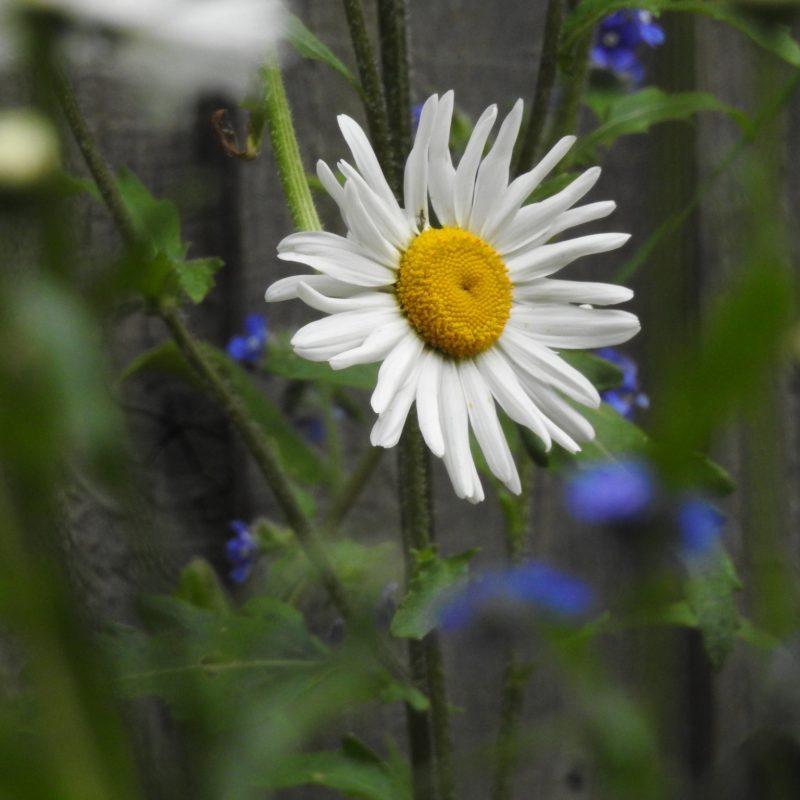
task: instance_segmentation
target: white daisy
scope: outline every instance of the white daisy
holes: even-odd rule
[[[571,147],[575,137],[564,137],[532,170],[509,183],[510,161],[523,114],[520,100],[503,122],[486,157],[483,150],[498,114],[494,105],[479,118],[458,166],[453,166],[448,145],[454,93],[429,98],[423,107],[415,141],[405,166],[403,207],[396,201],[363,130],[348,116],[339,116],[339,124],[356,164],[337,164],[346,181],[341,185],[324,161],[317,164],[319,178],[340,209],[349,233],[346,238],[329,232],[299,232],[286,237],[278,246],[279,258],[305,264],[318,272],[279,279],[266,292],[268,302],[298,298],[329,316],[302,327],[291,340],[296,354],[314,361],[328,361],[334,369],[382,360],[371,404],[378,416],[370,437],[374,446],[394,447],[414,402],[422,435],[432,452],[443,459],[458,496],[478,503],[484,495],[470,449],[470,426],[492,472],[515,494],[521,490],[516,466],[498,419],[496,404],[514,421],[534,431],[548,449],[554,441],[573,453],[594,436],[593,428],[574,408],[571,401],[597,408],[601,399],[590,381],[560,358],[556,349],[593,348],[625,342],[641,328],[636,315],[623,311],[591,308],[625,301],[633,297],[630,289],[614,285],[553,279],[549,277],[577,258],[618,248],[628,240],[628,234],[602,233],[550,243],[550,239],[572,227],[610,214],[616,204],[601,202],[571,208],[598,180],[600,168],[589,169],[555,196],[523,206],[524,201]],[[429,201],[438,223],[432,228]]]

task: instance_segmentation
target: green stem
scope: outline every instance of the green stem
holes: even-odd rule
[[[501,695],[501,707],[491,800],[511,800],[513,772],[516,761],[518,731],[523,709],[525,684],[530,668],[521,662],[512,644],[507,653]],[[507,560],[511,565],[520,563],[524,553],[530,518],[531,485],[533,470],[529,458],[519,459],[522,493],[506,509],[505,537]]]
[[[131,247],[139,243],[139,237],[128,209],[118,189],[111,170],[94,142],[94,138],[80,110],[72,86],[64,73],[54,69],[52,76],[54,91],[77,145],[94,180],[102,199],[114,220],[126,245]]]
[[[405,0],[377,0],[377,5],[383,84],[386,102],[394,160],[393,169],[398,181],[402,180],[402,162],[401,155],[410,151],[411,135],[410,96],[407,51],[407,16]]]
[[[564,0],[549,0],[546,15],[542,48],[530,114],[516,161],[515,174],[519,174],[531,168],[539,153],[540,142],[550,107],[550,101],[557,73],[559,44],[563,14]]]
[[[313,231],[322,229],[315,207],[304,169],[280,70],[276,65],[272,64],[263,69],[265,94],[264,102],[269,133],[280,180],[283,187],[289,210],[296,229],[302,231]]]
[[[575,51],[567,81],[562,102],[558,110],[549,135],[547,139],[551,145],[564,136],[577,132],[578,114],[588,71],[589,55],[593,31],[589,31],[581,36],[575,47]]]
[[[358,497],[373,474],[385,452],[385,448],[375,447],[370,447],[360,458],[349,478],[332,500],[330,507],[323,521],[323,526],[331,530],[339,525],[355,502]]]
[[[400,184],[396,181],[386,105],[381,86],[376,63],[367,31],[361,0],[343,0],[346,15],[361,83],[364,89],[364,103],[371,140],[377,157],[394,191],[398,192]]]
[[[436,759],[436,774],[439,800],[455,800],[456,792],[453,762],[453,746],[443,656],[438,634],[434,632],[429,634],[424,641],[428,689],[431,706],[431,720],[434,748]]]
[[[307,556],[317,572],[333,603],[343,616],[348,617],[351,611],[344,590],[336,576],[327,554],[296,498],[290,483],[283,473],[271,444],[259,426],[251,420],[240,399],[219,373],[205,353],[202,346],[194,339],[185,326],[177,308],[174,304],[163,302],[159,308],[160,313],[182,353],[188,362],[203,379],[212,394],[241,435]]]

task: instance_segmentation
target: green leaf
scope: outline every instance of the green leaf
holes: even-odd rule
[[[200,303],[214,286],[214,275],[223,265],[223,261],[218,258],[204,258],[185,261],[177,260],[173,262],[173,268],[179,284],[188,297],[196,304]]]
[[[704,648],[711,663],[715,669],[720,669],[731,650],[739,630],[739,617],[734,598],[734,593],[741,589],[741,583],[736,573],[735,568],[728,554],[721,550],[711,562],[704,559],[695,564],[689,563],[690,576],[687,587],[687,596],[692,609],[696,615],[703,637]]]
[[[196,607],[214,611],[225,612],[229,610],[229,603],[225,592],[212,566],[204,559],[196,556],[180,573],[177,589],[175,593],[176,598],[180,599]]]
[[[221,352],[208,345],[203,345],[204,352],[221,372],[242,400],[252,418],[262,427],[266,434],[275,444],[281,464],[291,477],[305,484],[318,484],[320,479],[327,479],[327,467],[285,419],[278,406],[253,381],[250,375]],[[120,382],[144,372],[153,372],[172,375],[202,390],[207,388],[188,364],[173,341],[166,341],[132,360],[123,371],[120,377]]]
[[[356,750],[352,744],[346,744],[341,752],[324,752],[290,755],[272,768],[262,780],[256,782],[261,789],[275,790],[304,785],[324,786],[337,791],[348,797],[363,800],[411,800],[410,776],[407,765],[398,763],[388,764],[373,753],[366,755],[364,749]]]
[[[292,14],[287,14],[288,22],[288,31],[287,38],[299,55],[304,58],[321,62],[326,64],[339,74],[361,94],[362,90],[359,81],[341,60],[303,24],[301,20]]]
[[[752,126],[747,115],[723,103],[711,94],[700,92],[667,93],[652,86],[640,91],[624,95],[609,105],[606,111],[606,117],[602,124],[578,141],[569,157],[577,161],[590,156],[598,146],[609,146],[621,136],[646,132],[653,124],[673,120],[683,120],[703,111],[713,111],[728,114],[747,133]]]
[[[600,391],[617,387],[623,382],[623,372],[619,366],[590,352],[580,351],[569,351],[563,350],[558,354],[561,358],[588,378],[595,387]]]
[[[790,29],[785,25],[771,25],[736,4],[724,2],[712,2],[708,0],[642,0],[634,4],[636,8],[658,13],[668,11],[699,13],[730,25],[743,33],[757,44],[793,66],[800,66],[800,45],[791,35]],[[617,10],[632,7],[630,0],[583,0],[564,20],[561,45],[562,55],[572,51],[582,36],[593,28],[601,19]]]
[[[323,383],[328,385],[370,390],[376,387],[378,364],[356,366],[341,370],[334,370],[326,363],[308,361],[293,353],[287,336],[271,336],[268,343],[267,356],[264,362],[264,369],[268,372],[288,379]]]
[[[467,575],[468,563],[478,551],[474,549],[446,558],[438,558],[436,547],[429,547],[423,550],[414,551],[413,575],[407,596],[400,603],[391,625],[391,632],[395,637],[421,639],[436,626],[435,604],[442,594],[459,582]]]

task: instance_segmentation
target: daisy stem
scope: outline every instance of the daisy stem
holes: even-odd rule
[[[512,779],[516,756],[518,730],[523,709],[525,684],[530,671],[529,666],[521,662],[512,644],[506,655],[500,706],[500,715],[491,800],[510,800],[512,793]],[[506,508],[505,533],[507,560],[512,565],[520,562],[524,552],[531,511],[531,486],[533,470],[530,460],[525,456],[519,460],[522,492],[518,498],[513,498]]]
[[[411,126],[410,99],[407,47],[407,16],[405,0],[377,0],[377,4],[383,84],[386,101],[392,147],[394,159],[393,172],[400,181],[402,173],[401,155],[410,151]]]
[[[377,447],[370,447],[360,458],[347,480],[333,499],[323,522],[324,527],[332,530],[340,524],[364,488],[369,479],[373,474],[385,452],[385,448]]]
[[[376,62],[367,31],[361,0],[343,0],[348,25],[353,46],[360,80],[364,90],[364,105],[371,139],[377,158],[391,182],[395,183],[394,156],[392,151],[387,110]],[[396,184],[393,188],[397,190]]]
[[[575,53],[571,61],[571,68],[569,72],[562,102],[557,111],[556,117],[551,126],[547,142],[552,145],[563,136],[577,132],[578,114],[588,71],[590,47],[593,33],[589,31],[581,36],[575,47]]]
[[[264,100],[268,129],[280,180],[283,187],[289,210],[296,229],[300,231],[316,231],[322,228],[313,200],[304,168],[297,140],[283,81],[280,70],[275,63],[270,63],[263,71],[265,96]]]
[[[514,173],[518,175],[530,169],[538,156],[543,131],[550,108],[550,101],[557,73],[560,35],[563,18],[564,0],[549,0],[546,13],[541,53],[530,114],[517,157]]]

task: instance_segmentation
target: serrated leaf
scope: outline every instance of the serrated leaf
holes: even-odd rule
[[[250,376],[223,353],[208,345],[203,345],[204,352],[229,382],[240,397],[252,418],[261,426],[268,437],[274,441],[282,465],[291,477],[305,484],[316,484],[327,477],[327,467],[286,420],[277,405],[255,384]],[[172,375],[202,390],[208,389],[188,364],[173,341],[166,341],[139,356],[129,363],[120,376],[120,382],[144,372],[153,372]]]
[[[597,128],[579,140],[570,154],[571,158],[578,161],[592,154],[596,147],[609,146],[621,136],[646,132],[652,125],[667,121],[684,120],[699,112],[712,111],[728,114],[747,133],[752,127],[748,117],[736,109],[723,103],[711,94],[700,92],[667,93],[654,87],[649,87],[637,92],[626,94],[615,101],[606,109],[606,118]]]
[[[173,269],[181,288],[194,303],[199,304],[214,286],[214,275],[223,265],[223,261],[218,258],[204,258],[185,261],[181,260],[173,260]]]
[[[478,550],[473,549],[456,555],[440,559],[434,546],[414,553],[413,575],[407,595],[402,600],[392,621],[391,632],[395,637],[421,639],[436,626],[435,605],[443,593],[467,576],[468,564]]]
[[[696,615],[703,638],[704,649],[714,669],[720,669],[731,650],[739,630],[739,615],[734,599],[734,593],[742,588],[732,561],[726,552],[720,550],[712,562],[704,559],[695,564],[689,563],[690,576],[687,587],[687,596],[691,607]]]
[[[295,15],[288,13],[287,18],[287,38],[299,55],[304,58],[321,62],[326,64],[339,74],[361,94],[361,86],[357,78],[337,56],[312,32]]]
[[[730,25],[743,33],[760,46],[793,66],[800,66],[800,47],[787,25],[767,25],[756,14],[748,12],[736,4],[724,2],[710,2],[706,0],[642,0],[635,3],[635,8],[658,13],[664,11],[699,13]],[[582,36],[589,31],[602,19],[617,10],[632,7],[628,0],[584,0],[564,19],[561,44],[562,54],[572,51]]]
[[[341,370],[334,370],[327,363],[309,361],[296,355],[292,350],[287,337],[275,336],[269,339],[266,358],[263,364],[265,371],[291,380],[312,381],[329,385],[368,390],[374,389],[377,381],[378,364],[360,365]]]

